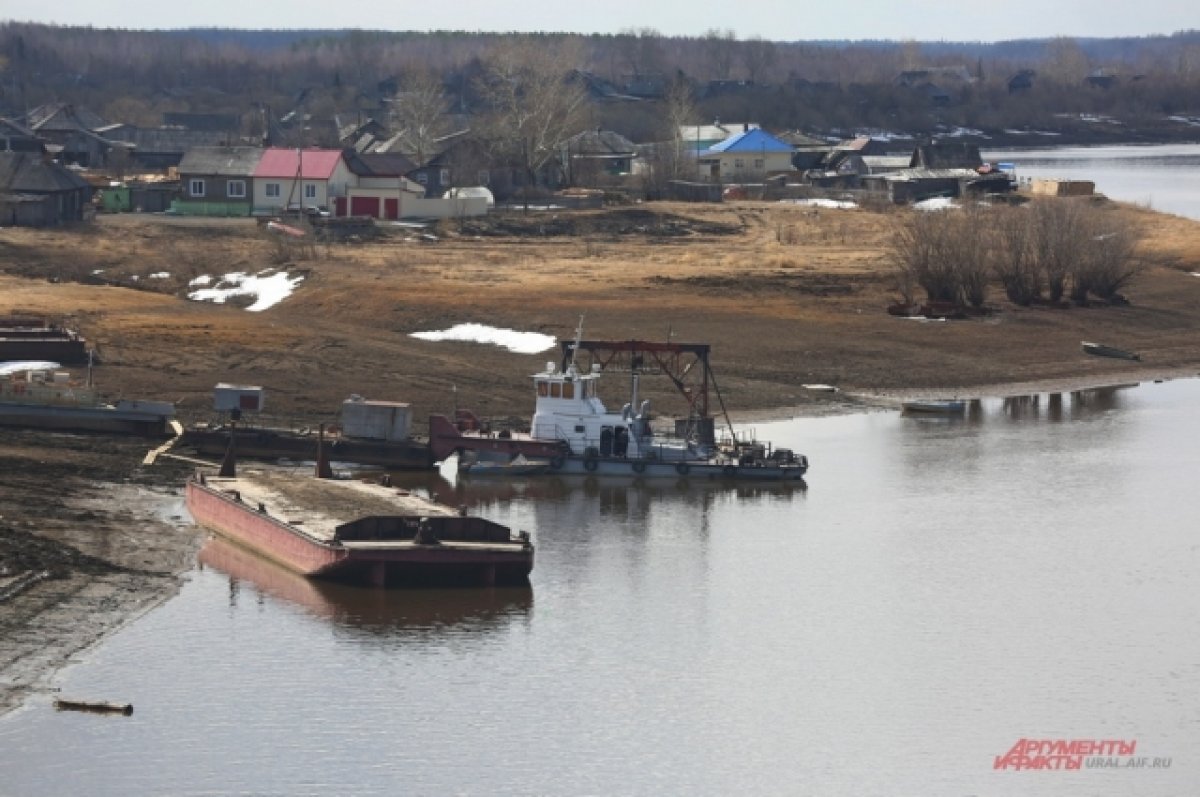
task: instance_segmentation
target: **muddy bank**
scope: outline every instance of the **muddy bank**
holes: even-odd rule
[[[52,674],[89,646],[175,592],[181,574],[192,566],[201,537],[183,515],[180,488],[185,470],[168,461],[146,469],[139,464],[147,448],[146,441],[93,435],[52,434],[4,429],[0,431],[0,714],[17,706],[35,692],[46,688]]]

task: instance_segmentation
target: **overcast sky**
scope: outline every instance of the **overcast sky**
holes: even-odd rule
[[[699,35],[712,28],[733,29],[740,39],[757,36],[776,41],[827,39],[893,39],[983,41],[1056,36],[1093,37],[1164,34],[1200,27],[1200,14],[1196,0],[942,0],[851,0],[847,2],[792,0],[751,0],[747,2],[685,2],[681,0],[610,0],[580,3],[569,0],[518,0],[511,2],[452,0],[431,3],[396,0],[343,4],[327,0],[247,1],[128,0],[107,3],[94,0],[57,0],[40,4],[25,2],[11,19],[73,25],[133,28],[229,27],[234,28],[354,28],[396,30],[543,31],[613,33],[632,28],[653,28],[666,35]]]

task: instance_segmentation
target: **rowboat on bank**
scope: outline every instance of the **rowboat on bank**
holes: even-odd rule
[[[1097,356],[1136,361],[1140,361],[1140,357],[1138,354],[1099,343],[1084,341],[1081,344],[1082,351],[1092,355]]]
[[[954,399],[952,400],[917,400],[904,402],[902,406],[905,413],[914,414],[927,414],[956,415],[964,413],[966,408],[966,401]]]

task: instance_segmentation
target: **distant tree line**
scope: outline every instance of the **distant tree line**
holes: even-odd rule
[[[875,128],[925,135],[943,126],[1057,128],[1080,123],[1079,114],[1114,116],[1127,124],[1150,125],[1174,114],[1200,114],[1200,31],[1165,36],[1103,40],[1052,39],[986,44],[895,42],[773,42],[758,38],[740,39],[730,30],[713,30],[699,37],[666,37],[651,29],[632,29],[615,35],[438,33],[350,31],[135,31],[8,22],[0,25],[0,114],[15,117],[44,102],[84,103],[110,120],[148,126],[158,123],[164,111],[246,113],[252,109],[281,115],[299,108],[314,116],[379,113],[384,101],[429,88],[430,76],[442,96],[428,99],[448,116],[472,120],[499,102],[493,77],[510,51],[549,49],[570,59],[552,58],[557,80],[573,79],[592,94],[577,121],[613,129],[638,142],[669,141],[681,90],[687,93],[692,122],[755,122],[776,130],[848,131]],[[1011,79],[1024,69],[1030,78],[1015,87]],[[599,85],[613,87],[612,97],[596,95]]]

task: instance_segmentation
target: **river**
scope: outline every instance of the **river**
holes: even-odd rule
[[[117,633],[57,676],[62,694],[128,701],[136,707],[131,718],[56,712],[45,695],[0,719],[0,793],[5,795],[448,794],[1184,794],[1200,783],[1200,594],[1195,587],[1200,548],[1196,535],[1200,379],[975,403],[963,419],[918,419],[887,411],[758,425],[759,435],[808,454],[813,462],[807,489],[760,487],[733,489],[551,479],[453,485],[434,475],[413,477],[409,485],[534,534],[538,557],[529,590],[381,591],[324,586],[299,579],[235,548],[209,543],[179,595]],[[996,769],[1025,740],[1113,754],[1087,757],[1076,771]]]
[[[987,162],[1014,162],[1019,178],[1059,178],[1094,181],[1098,192],[1117,200],[1141,204],[1158,211],[1200,220],[1200,144],[1173,144],[1169,145],[1116,145],[994,151],[985,150],[982,154]]]

